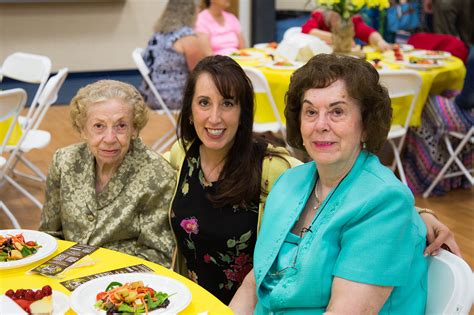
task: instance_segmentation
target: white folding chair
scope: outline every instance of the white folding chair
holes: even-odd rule
[[[472,271],[468,264],[461,258],[445,250],[441,249],[438,255],[429,257],[427,301],[425,314],[447,314],[451,315],[458,314],[468,314],[474,301],[474,280]]]
[[[412,100],[405,120],[404,125],[392,124],[388,135],[387,140],[391,147],[394,155],[394,161],[392,165],[392,170],[396,167],[399,173],[400,179],[404,184],[407,184],[405,173],[401,161],[401,153],[412,116],[422,83],[422,78],[416,71],[410,70],[379,70],[380,77],[380,81],[388,90],[391,99],[399,97],[412,96]],[[399,139],[398,144],[395,143],[395,139]]]
[[[68,71],[67,67],[59,70],[57,74],[51,77],[46,84],[38,99],[38,105],[32,117],[29,119],[30,123],[23,129],[25,137],[20,146],[19,151],[13,164],[12,168],[15,174],[34,180],[42,182],[46,180],[45,174],[34,164],[26,158],[24,154],[34,149],[42,149],[49,145],[51,138],[50,132],[38,129],[41,122],[50,106],[57,100],[59,91],[67,77]],[[32,175],[16,170],[16,164],[20,161],[33,171],[34,175]],[[15,148],[11,145],[6,148],[11,151]]]
[[[274,100],[267,80],[261,71],[255,68],[251,67],[242,67],[248,77],[251,81],[254,89],[254,93],[264,93],[269,101],[275,120],[274,122],[262,123],[254,123],[253,127],[253,131],[257,132],[261,132],[270,131],[275,133],[280,132],[286,143],[286,129],[283,123],[276,104]]]
[[[19,148],[26,135],[24,132],[15,148],[10,153],[7,160],[3,155],[6,150],[7,144],[18,121],[19,114],[25,105],[27,97],[25,90],[18,88],[4,91],[0,91],[0,121],[5,121],[8,119],[12,119],[5,136],[0,147],[0,181],[6,180],[8,182],[23,194],[40,208],[42,208],[41,204],[34,196],[12,179],[10,175],[8,174],[19,150]],[[10,219],[15,227],[19,227],[18,223],[11,212],[7,208],[2,206],[2,208]]]
[[[162,152],[166,150],[176,139],[176,133],[177,121],[161,97],[155,86],[151,80],[150,75],[150,70],[143,59],[142,55],[144,50],[141,48],[136,48],[132,53],[132,57],[141,75],[148,86],[154,95],[160,105],[161,109],[156,111],[160,114],[164,113],[171,123],[173,128],[167,132],[161,137],[152,145],[152,149],[158,152]]]
[[[443,135],[443,139],[450,157],[446,163],[426,191],[423,193],[423,197],[427,198],[439,182],[443,179],[459,176],[464,176],[467,178],[471,185],[474,185],[474,178],[472,174],[474,171],[474,167],[468,170],[459,158],[458,155],[462,152],[466,145],[470,144],[473,145],[474,143],[474,128],[472,125],[467,133],[463,134],[458,132],[451,131]],[[454,162],[457,166],[460,171],[447,172]],[[453,149],[453,145],[451,141],[451,138],[455,139],[460,142],[457,145],[456,149]]]
[[[3,77],[7,77],[19,81],[34,84],[38,84],[38,87],[30,105],[26,116],[19,119],[22,126],[27,127],[25,124],[32,124],[30,120],[38,106],[38,101],[42,91],[50,75],[51,69],[51,61],[48,57],[39,55],[20,52],[16,52],[8,56],[1,67],[0,74],[0,81]]]

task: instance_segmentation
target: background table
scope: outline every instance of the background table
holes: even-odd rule
[[[430,93],[434,94],[438,94],[447,89],[460,90],[463,86],[466,69],[462,61],[454,56],[443,60],[444,64],[442,67],[434,68],[427,70],[419,70],[418,72],[421,76],[423,81],[421,90],[416,103],[410,125],[418,127],[421,123],[421,114],[425,103]],[[284,112],[285,102],[285,96],[290,82],[290,78],[294,70],[277,70],[266,67],[265,65],[270,60],[239,60],[238,62],[243,66],[252,66],[258,68],[264,75],[267,79],[274,99],[276,103],[283,121],[285,122]],[[256,94],[256,106],[255,121],[260,123],[274,121],[270,105],[263,94]],[[392,99],[393,117],[393,123],[404,125],[406,115],[411,99],[409,98]],[[404,67],[401,64],[389,61],[380,53],[375,52],[373,53],[367,53],[367,60],[378,58],[388,65],[390,69],[400,69]]]
[[[178,280],[184,284],[190,289],[192,296],[192,301],[184,311],[179,314],[195,314],[207,311],[209,315],[218,314],[232,314],[231,310],[210,293],[195,283],[170,270],[159,265],[139,258],[103,248],[99,249],[89,256],[98,262],[91,266],[82,267],[68,271],[65,278],[61,279],[55,279],[46,277],[39,275],[27,275],[26,272],[34,267],[47,260],[47,258],[35,263],[19,268],[4,270],[0,270],[0,294],[4,294],[9,289],[32,288],[40,288],[46,285],[50,285],[53,290],[60,291],[68,295],[72,294],[59,282],[71,279],[99,273],[138,264],[143,264],[154,270],[156,274],[169,277]],[[55,255],[74,245],[76,243],[64,241],[58,241],[58,248],[54,255]],[[66,314],[74,314],[71,308]]]

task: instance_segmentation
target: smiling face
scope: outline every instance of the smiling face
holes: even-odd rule
[[[120,165],[129,149],[132,137],[136,133],[133,124],[133,107],[119,100],[113,99],[107,100],[91,104],[87,110],[87,117],[81,135],[86,141],[90,150],[94,156],[98,165],[102,168],[107,167],[116,168]]]
[[[212,78],[209,74],[204,72],[197,79],[191,108],[192,110],[192,119],[196,133],[203,145],[204,149],[220,153],[225,156],[234,143],[235,138],[240,120],[241,108],[235,99],[225,99],[219,92]]]
[[[304,145],[308,153],[318,166],[342,171],[350,169],[361,149],[361,144],[363,137],[363,132],[362,119],[360,109],[356,101],[349,96],[346,89],[345,82],[338,80],[326,88],[320,88],[310,89],[306,91],[303,97],[301,112],[301,122],[300,129]]]

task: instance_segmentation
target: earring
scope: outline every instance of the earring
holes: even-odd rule
[[[192,118],[189,118],[189,124],[192,125],[193,125],[193,121]]]
[[[362,149],[364,149],[365,151],[366,147],[366,142],[362,142]]]

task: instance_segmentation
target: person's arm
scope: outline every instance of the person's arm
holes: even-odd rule
[[[434,212],[428,209],[417,208],[417,210],[424,222],[426,226],[427,232],[427,239],[428,245],[424,251],[424,256],[433,255],[437,255],[442,245],[445,244],[448,246],[450,251],[457,256],[461,257],[460,249],[454,238],[454,235],[447,226],[442,223],[438,219],[434,214]]]
[[[183,54],[185,55],[186,60],[189,71],[192,71],[199,61],[210,54],[206,54],[207,49],[204,48],[201,40],[196,36],[187,36],[180,39],[179,41],[182,41]]]
[[[61,196],[60,190],[61,182],[60,169],[58,163],[60,152],[59,150],[53,155],[53,160],[49,168],[46,184],[46,200],[42,208],[39,230],[59,238],[64,238],[60,213],[61,207]]]
[[[368,41],[371,46],[377,47],[382,51],[384,51],[392,49],[392,45],[386,42],[379,33],[375,31],[376,32],[372,32],[369,36]]]
[[[377,286],[350,281],[342,278],[335,277],[331,289],[331,296],[325,315],[338,314],[378,314],[383,305],[393,290],[393,287]]]
[[[210,40],[209,34],[207,33],[201,32],[197,32],[196,35],[200,46],[203,50],[205,56],[208,56],[213,55],[213,52]]]
[[[330,45],[332,44],[332,33],[327,31],[321,30],[316,28],[309,30],[309,34],[317,37],[325,42]]]
[[[242,34],[243,33],[238,33],[239,45],[239,49],[243,49],[246,48],[245,40]]]
[[[239,288],[234,295],[229,305],[229,306],[236,315],[249,315],[253,314],[255,307],[257,303],[256,288],[256,283],[253,268],[247,275]]]
[[[172,200],[175,184],[175,173],[167,162],[163,161],[160,164],[154,163],[153,167],[159,170],[157,175],[149,177],[146,184],[150,185],[147,189],[152,192],[150,197],[139,211],[139,222],[141,230],[137,241],[137,245],[135,249],[135,255],[167,267],[171,265],[173,249],[174,249],[174,239],[168,219],[168,211]],[[150,170],[144,170],[146,173]]]

